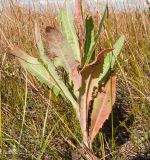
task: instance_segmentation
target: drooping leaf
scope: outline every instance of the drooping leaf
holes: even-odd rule
[[[48,57],[45,52],[40,52],[39,50],[40,57],[43,62],[45,67],[48,71],[51,77],[57,85],[61,90],[65,96],[71,103],[75,110],[78,118],[80,120],[79,110],[79,106],[78,104],[69,90],[62,80],[59,76],[54,65],[50,59]],[[42,42],[41,36],[40,33],[40,28],[39,30],[38,26],[35,26],[36,42]],[[51,42],[54,44],[54,43],[55,40],[57,41],[57,38],[55,39],[54,36],[53,37],[54,41]],[[56,43],[56,52],[58,51],[57,48],[57,42]],[[49,31],[49,29],[52,30],[50,29],[52,28],[48,28],[45,30]],[[38,49],[40,47],[41,49],[41,46],[38,46]],[[51,46],[55,47],[53,45]],[[36,44],[38,45],[38,43]]]
[[[79,45],[78,40],[78,36],[77,38],[76,32],[74,26],[74,19],[73,21],[74,17],[73,14],[71,10],[71,6],[70,8],[68,4],[70,3],[67,3],[66,8],[66,10],[62,9],[60,10],[60,14],[61,26],[63,34],[65,37],[67,41],[71,47],[73,51],[73,56],[74,54],[75,60],[78,60],[76,61],[81,62],[81,57]]]
[[[23,67],[33,75],[42,83],[43,83],[49,87],[53,91],[56,96],[59,94],[61,94],[63,97],[64,95],[61,90],[52,79],[49,74],[47,70],[45,68],[42,63],[37,60],[37,58],[35,58],[31,56],[30,56],[24,52],[24,51],[19,48],[15,46],[12,51],[12,54],[15,55]]]
[[[84,53],[85,51],[84,59],[84,63],[86,58],[86,57],[88,53],[92,48],[95,44],[94,33],[94,26],[92,18],[92,16],[86,18],[86,24],[85,22],[86,28],[86,35],[84,47]]]
[[[85,30],[82,14],[82,0],[75,0],[75,15],[78,29],[79,35],[79,39],[81,47],[82,48],[84,42],[85,36]]]
[[[85,58],[86,58],[85,63],[86,64],[88,64],[91,60],[93,54],[97,45],[99,40],[100,34],[102,30],[103,25],[107,14],[108,6],[106,6],[102,19],[99,25],[99,28],[97,34],[95,35],[94,42],[95,40],[94,46],[93,44],[87,55]]]
[[[70,79],[73,81],[74,85],[75,91],[77,91],[81,85],[81,76],[78,72],[77,67],[78,69],[79,64],[74,58],[72,49],[71,48],[68,44],[67,42],[61,33],[58,31],[49,27],[47,27],[46,30],[46,38],[48,46],[48,52],[54,54],[55,54],[54,61],[54,63],[56,59],[57,63],[59,60],[59,65],[63,67],[69,75]]]
[[[53,80],[54,80],[65,96],[71,103],[75,110],[78,118],[80,122],[79,104],[78,106],[78,104],[69,90],[62,80],[59,76],[54,65],[50,59],[48,57],[45,52],[39,52],[41,60],[43,61],[45,67],[48,71]],[[60,40],[64,40],[60,38],[62,38],[62,36],[59,32],[54,30],[50,27],[49,27],[45,30],[51,35],[48,35],[49,42],[51,42],[50,47],[54,48],[51,51],[52,53],[55,52],[57,56],[58,53],[57,52],[61,51],[60,55],[61,54],[63,54],[62,51],[58,45],[58,42],[61,46],[60,41]],[[37,25],[35,29],[36,39],[37,42],[42,41],[40,33],[40,30]],[[64,61],[64,58],[65,52],[64,55],[61,55],[63,59]],[[73,71],[73,75],[74,73],[76,71]],[[52,29],[52,33],[51,31]],[[65,63],[67,63],[66,61]],[[38,43],[37,44],[38,46]]]
[[[114,65],[115,61],[117,58],[117,57],[121,51],[122,47],[123,47],[124,41],[125,40],[124,36],[121,36],[116,42],[113,47],[113,51],[108,54],[107,55],[104,60],[103,71],[100,75],[99,78],[99,82],[100,84],[104,84],[107,77],[108,72],[109,74],[110,69],[112,69]]]
[[[103,88],[102,86],[97,96],[94,100],[93,109],[91,116],[91,120],[90,137],[90,143],[92,144],[93,141],[95,137],[99,131],[100,127],[101,129],[104,123],[108,118],[111,112],[113,104],[115,103],[116,95],[116,76],[114,76],[108,80],[104,86]]]
[[[49,71],[50,75],[54,81],[55,81],[58,86],[62,91],[63,93],[66,97],[71,103],[75,110],[78,118],[80,121],[79,106],[78,104],[71,93],[67,87],[57,73],[55,69],[55,66],[54,65],[50,60],[47,55],[41,55],[41,59],[45,65],[46,69]]]

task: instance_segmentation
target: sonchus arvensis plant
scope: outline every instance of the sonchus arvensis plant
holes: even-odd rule
[[[95,30],[92,18],[92,16],[88,16],[84,21],[83,18],[81,8],[81,2],[78,0],[75,5],[75,17],[73,14],[69,6],[69,3],[66,3],[65,8],[60,9],[60,16],[61,30],[59,30],[49,27],[46,28],[46,47],[43,44],[39,26],[35,22],[35,37],[39,55],[38,57],[31,56],[17,46],[12,46],[12,54],[16,56],[22,66],[33,75],[42,83],[48,86],[56,96],[60,95],[65,99],[63,100],[69,101],[74,109],[82,131],[83,138],[82,142],[86,148],[91,148],[94,139],[97,134],[102,127],[104,123],[111,113],[112,107],[115,102],[116,94],[116,75],[112,74],[112,69],[114,65],[116,59],[120,52],[124,42],[124,36],[120,37],[113,46],[112,48],[108,48],[104,50],[97,54],[95,52],[100,36],[103,26],[104,21],[107,15],[107,6],[104,12],[102,19],[99,25],[98,31]],[[61,77],[57,72],[59,67],[61,67],[67,72],[69,80],[67,86]],[[46,52],[44,48],[47,48]]]

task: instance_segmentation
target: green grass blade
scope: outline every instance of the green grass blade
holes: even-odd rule
[[[52,138],[52,133],[53,133],[57,126],[60,121],[61,120],[57,120],[57,121],[50,131],[45,140],[42,146],[39,154],[37,158],[37,160],[41,160],[41,159],[47,148],[53,137]]]

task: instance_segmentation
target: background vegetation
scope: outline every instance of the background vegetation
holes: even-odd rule
[[[42,30],[43,38],[45,35],[44,31],[47,26],[52,26],[59,29],[59,17],[51,12],[53,9],[50,5],[42,12],[37,12],[19,5],[10,1],[8,5],[3,4],[0,16],[0,58],[1,62],[0,66],[1,86],[1,117],[1,130],[0,134],[1,140],[1,148],[0,153],[2,159],[50,159],[71,159],[71,150],[80,148],[81,131],[74,114],[72,114],[72,107],[68,104],[64,102],[61,98],[57,99],[46,86],[42,85],[37,81],[18,64],[14,57],[6,53],[10,52],[7,41],[18,45],[30,53],[37,55],[36,46],[34,35],[34,24],[35,20],[39,23]],[[99,47],[97,53],[103,49],[111,46],[120,35],[125,35],[126,39],[124,47],[116,65],[115,70],[117,74],[117,99],[112,114],[95,140],[93,149],[96,155],[103,159],[150,159],[150,137],[150,84],[149,78],[150,76],[150,30],[149,11],[117,11],[112,9],[105,23],[103,31],[99,43]],[[102,15],[98,12],[89,14],[89,10],[85,10],[83,15],[93,14],[94,23],[97,27]],[[75,148],[72,139],[78,147]],[[64,78],[67,76],[62,72]]]

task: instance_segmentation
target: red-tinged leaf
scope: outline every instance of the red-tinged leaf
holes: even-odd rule
[[[103,50],[97,57],[95,61],[87,65],[83,68],[81,72],[82,80],[82,84],[80,89],[79,90],[79,98],[80,110],[81,128],[84,136],[85,134],[86,136],[87,128],[88,114],[89,104],[92,99],[92,95],[94,87],[98,88],[98,79],[99,75],[103,70],[103,66],[104,58],[106,54],[107,53],[113,50],[111,49],[105,49],[107,50]]]
[[[101,129],[104,123],[108,118],[111,112],[112,108],[113,104],[114,105],[116,97],[116,76],[114,76],[108,80],[104,86],[103,88],[102,86],[97,96],[94,100],[93,109],[91,116],[91,121],[90,138],[91,145],[95,137],[99,131],[100,127]]]
[[[68,44],[66,40],[63,36],[59,31],[54,29],[50,27],[47,27],[46,30],[47,48],[49,54],[53,55],[55,65],[56,63],[58,64],[64,68],[69,75],[70,79],[73,81],[75,89],[75,91],[77,91],[81,85],[81,76],[78,72],[77,67],[78,69],[79,64],[74,58],[72,49],[71,48]]]
[[[77,22],[78,29],[79,33],[79,38],[81,46],[82,46],[84,42],[85,32],[84,24],[82,16],[82,3],[81,5],[82,1],[83,0],[75,0],[75,14]]]
[[[97,89],[98,85],[98,79],[99,75],[102,71],[103,69],[103,65],[105,56],[107,53],[112,51],[114,49],[110,48],[107,48],[109,49],[106,49],[99,53],[96,59],[96,60],[89,64],[85,66],[81,72],[83,78],[86,79],[88,79],[85,77],[90,77],[89,83],[87,91],[87,97],[86,104],[89,105],[89,104],[92,99],[92,95],[94,87],[96,87]]]

